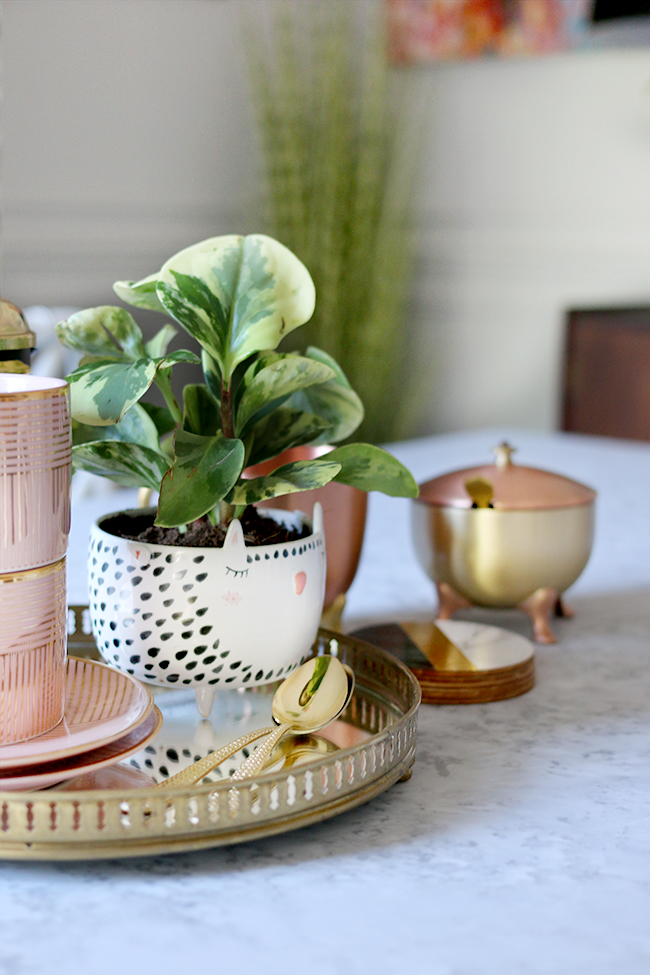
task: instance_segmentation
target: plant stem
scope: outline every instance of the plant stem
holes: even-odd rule
[[[228,525],[232,521],[235,514],[235,508],[227,502],[223,500],[219,504],[219,523],[223,525]]]
[[[221,411],[222,431],[225,438],[234,439],[235,435],[233,421],[231,391],[231,385],[224,380],[222,383],[221,404]]]
[[[182,425],[182,413],[171,386],[171,369],[162,369],[157,371],[155,379],[155,383],[160,390],[165,400],[165,402],[178,428]]]

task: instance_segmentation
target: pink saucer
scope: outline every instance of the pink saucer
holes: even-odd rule
[[[118,740],[83,754],[66,758],[48,763],[42,771],[35,771],[33,767],[28,766],[0,772],[0,793],[6,792],[39,790],[79,775],[119,762],[145,747],[157,734],[162,726],[163,716],[157,707],[153,707],[152,713],[137,728]]]
[[[27,741],[0,746],[0,770],[43,764],[96,749],[126,735],[145,720],[153,709],[153,697],[150,690],[131,676],[93,660],[71,657],[67,658],[64,719],[49,732]]]

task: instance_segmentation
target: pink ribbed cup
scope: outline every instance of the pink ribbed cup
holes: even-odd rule
[[[65,381],[28,375],[0,374],[0,574],[47,565],[62,558],[66,554],[70,524],[71,434],[69,386]]]
[[[51,565],[17,573],[0,575],[0,744],[8,744],[29,739],[49,731],[61,721],[64,710],[66,644],[66,589],[65,558]]]
[[[69,385],[63,380],[16,374],[0,374],[0,744],[11,744],[41,735],[55,727],[63,718],[66,644],[66,594],[65,561],[70,523],[71,433]]]

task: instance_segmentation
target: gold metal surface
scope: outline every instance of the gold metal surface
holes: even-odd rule
[[[561,594],[577,579],[587,563],[592,548],[594,525],[594,508],[592,504],[562,508],[521,511],[503,511],[495,509],[468,509],[431,505],[419,505],[413,505],[414,528],[413,537],[421,563],[434,582],[446,584],[473,604],[488,607],[516,607],[541,588],[550,588]]]
[[[0,392],[0,401],[12,401],[36,399],[45,399],[68,395],[69,389],[69,385],[65,382],[63,385],[52,387],[47,389],[29,390],[25,390],[17,392],[5,393]]]
[[[169,779],[159,784],[158,788],[174,788],[199,782],[211,771],[242,748],[263,735],[269,736],[265,742],[249,756],[235,772],[233,778],[240,781],[258,773],[282,738],[287,734],[300,735],[309,734],[322,729],[335,720],[348,704],[354,689],[355,679],[352,670],[331,655],[323,655],[308,660],[283,681],[275,692],[272,704],[272,716],[277,726],[261,729],[240,737],[184,769]]]
[[[494,492],[493,485],[484,478],[480,477],[468,478],[465,484],[465,488],[472,500],[474,506],[478,508],[486,508],[490,507]]]
[[[227,845],[273,835],[321,821],[371,800],[404,776],[414,762],[420,689],[413,675],[391,655],[351,637],[321,630],[313,649],[319,654],[333,652],[356,673],[357,682],[354,694],[344,714],[345,721],[368,734],[354,746],[320,756],[302,765],[281,768],[234,786],[231,780],[167,791],[152,789],[63,792],[0,793],[0,858],[47,860],[91,859],[165,853]],[[78,612],[77,647],[81,642],[82,621]]]
[[[496,466],[501,469],[512,466],[512,455],[517,449],[512,447],[505,441],[491,449],[495,457]]]
[[[0,371],[9,374],[30,374],[30,366],[24,362],[18,359],[7,359],[5,360],[0,360]]]
[[[36,335],[30,329],[20,309],[14,304],[0,298],[0,351],[24,349],[34,347],[36,343]]]
[[[0,574],[0,584],[19,582],[25,580],[40,578],[58,572],[65,564],[65,556],[54,563],[32,569],[23,570],[16,572]]]
[[[434,667],[436,671],[447,672],[459,672],[464,673],[478,670],[475,666],[451,640],[434,623],[433,627],[430,622],[401,622],[401,627]]]

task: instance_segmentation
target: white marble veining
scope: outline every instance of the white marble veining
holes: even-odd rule
[[[445,635],[463,654],[472,665],[479,670],[486,670],[516,665],[530,659],[534,654],[534,645],[531,640],[504,628],[478,622],[452,619],[438,621],[437,626]]]
[[[0,863],[0,975],[34,975],[54,971],[84,975],[229,971],[325,975],[408,972],[427,975],[646,975],[650,969],[650,497],[650,446],[580,437],[491,430],[425,440],[395,447],[420,480],[489,458],[489,448],[505,435],[521,449],[515,459],[581,479],[599,490],[596,539],[591,562],[569,595],[576,619],[557,621],[558,645],[536,648],[538,686],[522,698],[482,706],[422,707],[414,776],[364,807],[314,827],[251,844],[191,854],[95,863]],[[347,626],[406,615],[424,618],[434,609],[433,588],[418,566],[409,539],[408,503],[373,495],[361,569],[349,595]],[[471,610],[461,616],[529,635],[529,622],[517,612]],[[80,546],[94,502],[79,502],[74,509],[73,547]],[[82,552],[71,559],[71,601],[83,601]]]

